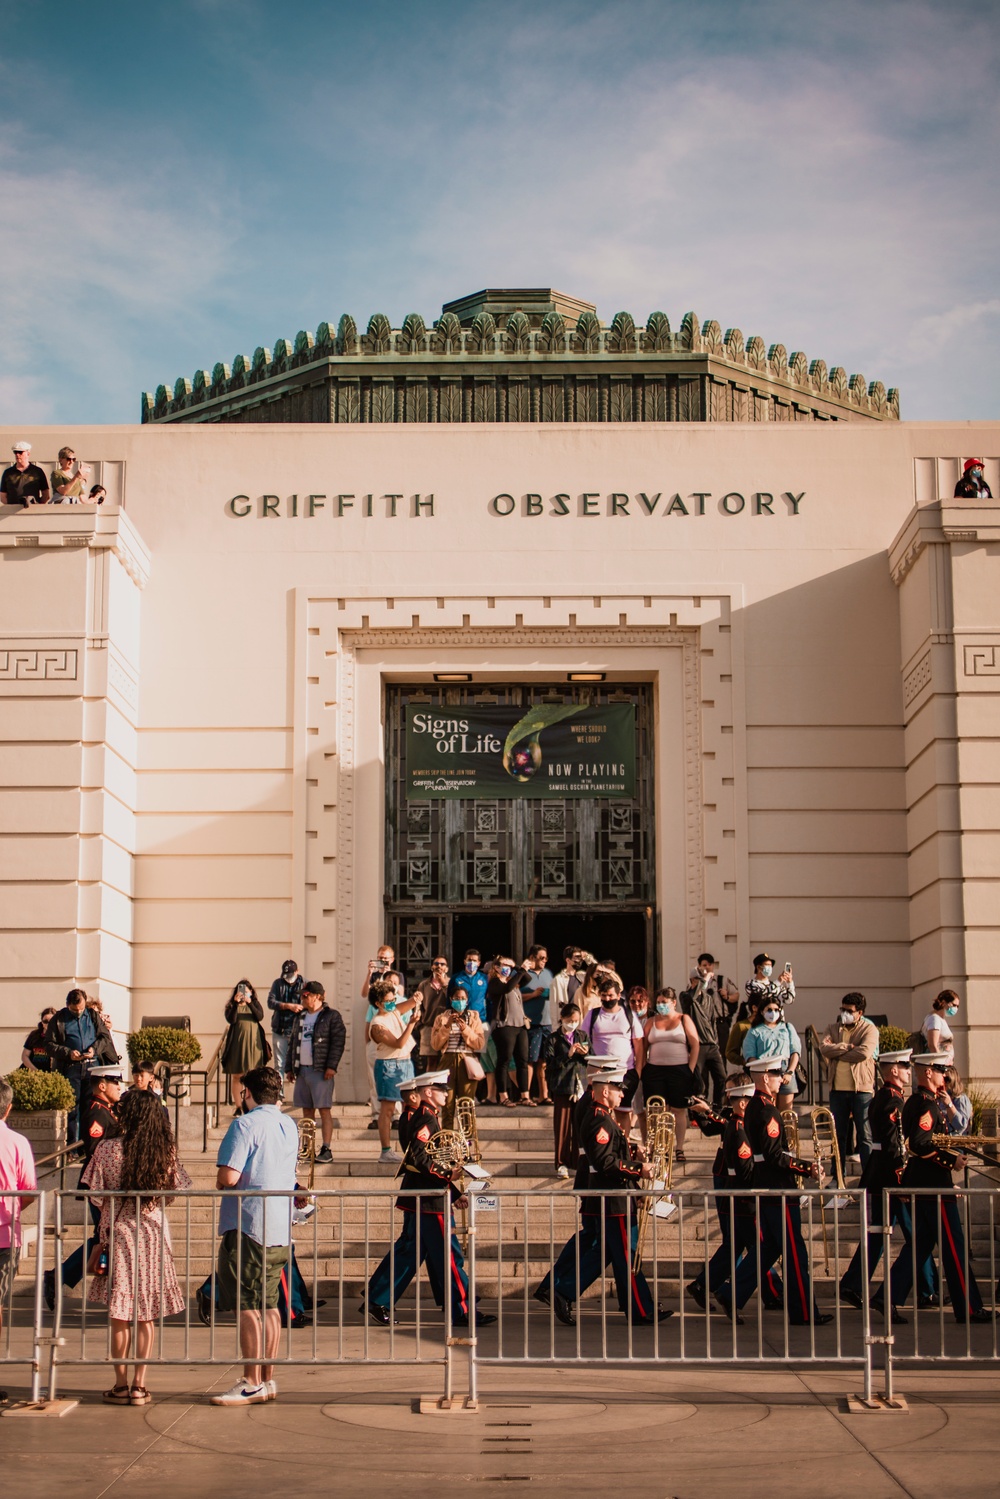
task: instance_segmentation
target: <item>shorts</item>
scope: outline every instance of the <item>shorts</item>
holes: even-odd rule
[[[20,1254],[19,1246],[0,1247],[0,1312],[8,1305],[17,1271]]]
[[[551,1033],[551,1027],[543,1025],[533,1026],[529,1033],[529,1063],[534,1066],[539,1063],[543,1046],[546,1039]]]
[[[293,1107],[329,1109],[332,1105],[335,1083],[335,1078],[325,1079],[322,1070],[314,1067],[302,1067],[295,1080],[293,1099]]]
[[[264,1296],[263,1309],[277,1309],[281,1277],[291,1257],[291,1247],[287,1245],[263,1246],[240,1230],[232,1229],[222,1235],[217,1263],[217,1291],[219,1309],[234,1312],[237,1302],[237,1254],[239,1245],[240,1267],[240,1310],[262,1310],[261,1299],[262,1289]]]
[[[397,1061],[384,1059],[375,1059],[374,1070],[377,1096],[380,1102],[401,1102],[401,1086],[412,1082],[415,1076],[413,1064],[410,1060]]]
[[[697,1091],[696,1078],[689,1067],[683,1064],[668,1066],[647,1063],[642,1073],[643,1095],[648,1110],[649,1099],[658,1096],[663,1098],[669,1108],[682,1108],[686,1106],[690,1097]]]

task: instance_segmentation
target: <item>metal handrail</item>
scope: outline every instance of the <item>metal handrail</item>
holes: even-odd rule
[[[805,1035],[807,1084],[805,1101],[812,1105],[822,1105],[824,1101],[825,1072],[823,1055],[820,1049],[821,1041],[814,1025],[810,1023],[806,1029]]]
[[[72,1153],[85,1151],[83,1141],[77,1140],[61,1147],[55,1151],[35,1161],[36,1176],[43,1167],[55,1162],[59,1162],[60,1190],[65,1189],[65,1178],[67,1162],[67,1157]]]

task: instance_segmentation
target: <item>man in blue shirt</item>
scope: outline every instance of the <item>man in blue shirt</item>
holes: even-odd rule
[[[69,1111],[67,1119],[67,1143],[73,1143],[80,1138],[80,1115],[86,1075],[92,1065],[114,1065],[119,1059],[112,1038],[99,1013],[88,1008],[86,991],[74,988],[67,996],[65,1007],[56,1013],[46,1030],[45,1045],[53,1064],[69,1080],[77,1101],[76,1108]]]
[[[481,969],[481,953],[475,949],[470,949],[465,954],[463,969],[455,973],[450,982],[447,995],[449,1002],[459,988],[463,990],[469,995],[469,1009],[476,1012],[485,1026],[487,1022],[486,1003],[487,978]]]
[[[220,1247],[217,1274],[219,1304],[225,1310],[239,1309],[241,1348],[245,1358],[243,1378],[228,1391],[212,1397],[213,1405],[240,1406],[267,1402],[278,1394],[271,1363],[263,1362],[277,1352],[280,1336],[278,1302],[281,1274],[291,1264],[290,1232],[299,1144],[296,1124],[277,1107],[283,1091],[282,1077],[271,1067],[257,1067],[241,1078],[241,1100],[247,1112],[234,1118],[219,1148],[217,1187],[233,1193],[222,1200],[219,1217]],[[282,1196],[237,1198],[238,1191],[270,1190],[286,1194]]]

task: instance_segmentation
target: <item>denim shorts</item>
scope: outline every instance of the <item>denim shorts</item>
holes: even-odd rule
[[[401,1102],[401,1086],[412,1081],[415,1075],[413,1064],[410,1060],[399,1061],[376,1059],[374,1063],[374,1072],[377,1097],[382,1102]]]
[[[551,1033],[551,1026],[538,1025],[532,1027],[529,1033],[529,1063],[534,1066],[540,1061],[541,1053],[545,1040]]]

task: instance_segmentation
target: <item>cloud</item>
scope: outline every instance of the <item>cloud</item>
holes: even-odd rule
[[[911,329],[909,343],[916,357],[929,357],[944,351],[949,344],[972,328],[979,330],[985,319],[1000,316],[1000,298],[992,298],[984,301],[953,306],[943,313],[925,316],[917,321]]]

